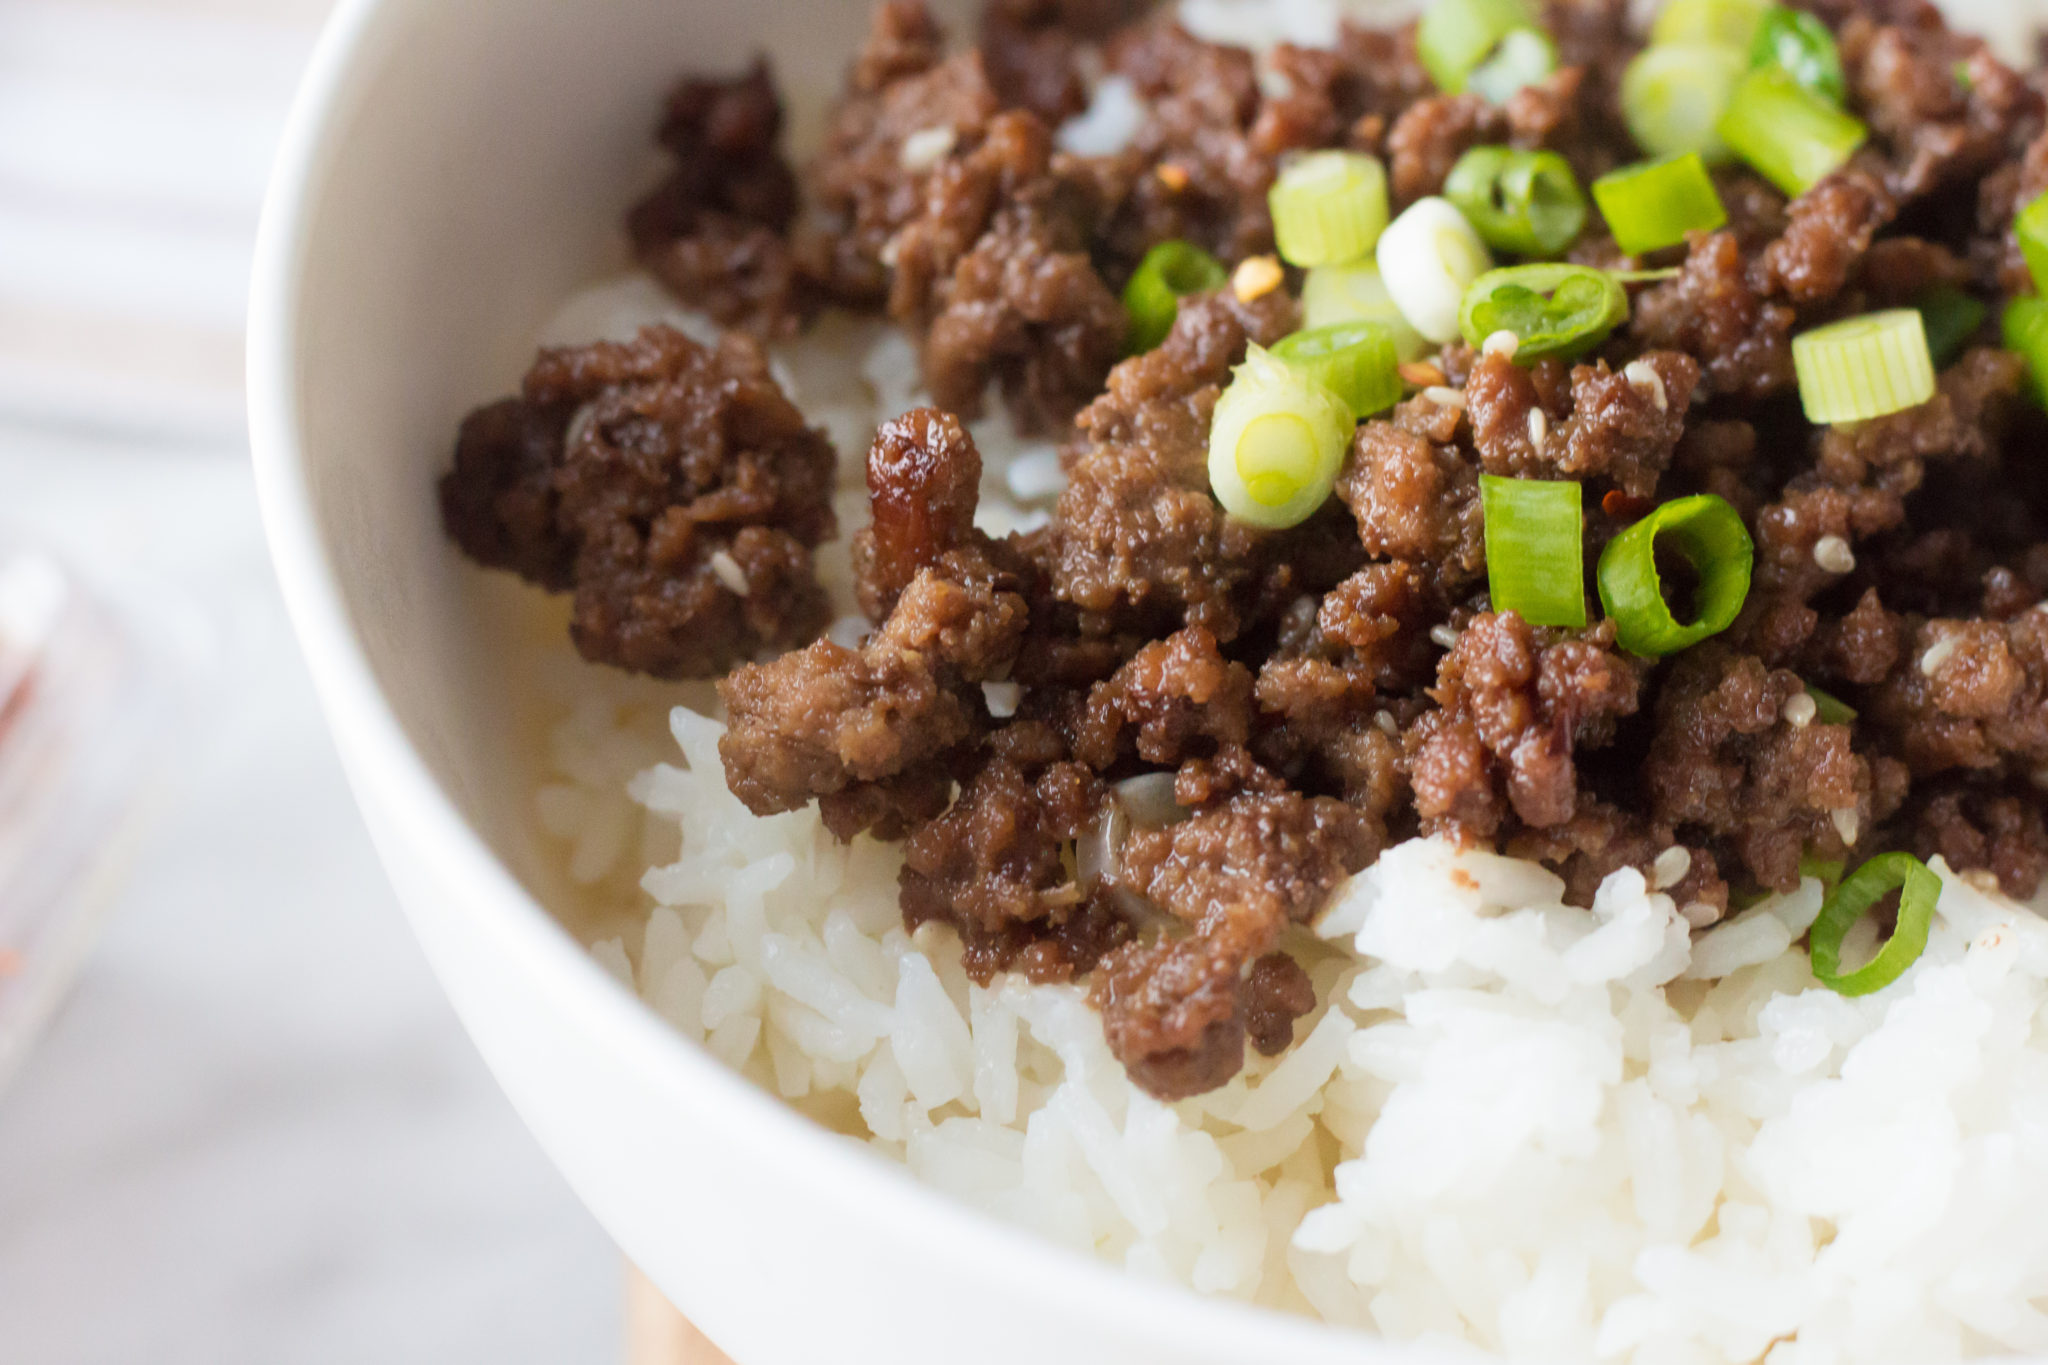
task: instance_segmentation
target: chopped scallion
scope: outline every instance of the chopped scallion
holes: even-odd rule
[[[1853,724],[1859,713],[1835,696],[1809,683],[1805,687],[1805,692],[1815,704],[1815,718],[1824,724],[1843,726]]]
[[[1769,0],[1674,0],[1657,15],[1650,32],[1653,45],[1708,44],[1729,47],[1744,53],[1748,52]]]
[[[1587,619],[1584,584],[1581,485],[1573,480],[1528,480],[1482,475],[1480,480],[1490,599],[1495,612],[1515,611],[1532,625],[1583,628]]]
[[[1754,545],[1736,510],[1720,497],[1703,493],[1666,502],[1610,541],[1600,559],[1597,577],[1603,607],[1616,626],[1618,643],[1633,654],[1653,658],[1667,656],[1729,628],[1739,614],[1749,590],[1754,557]],[[1681,624],[1672,613],[1656,558],[1660,547],[1684,557],[1698,580],[1692,595],[1697,619]]]
[[[1792,348],[1802,405],[1808,420],[1818,425],[1862,421],[1914,407],[1931,399],[1936,389],[1935,374],[1921,313],[1909,308],[1887,310],[1846,319],[1796,336]]]
[[[1810,931],[1810,961],[1815,978],[1844,997],[1871,994],[1898,979],[1920,957],[1927,944],[1933,913],[1942,889],[1939,877],[1915,856],[1901,851],[1874,856],[1853,872],[1829,893]],[[1880,899],[1893,890],[1900,892],[1895,927],[1888,941],[1868,963],[1850,972],[1841,971],[1841,953],[1849,930]]]
[[[1932,362],[1937,369],[1946,366],[1981,328],[1988,315],[1988,308],[1983,302],[1953,286],[1941,286],[1923,295],[1915,305],[1922,318]]]
[[[1422,354],[1428,344],[1402,314],[1373,259],[1343,265],[1315,267],[1307,272],[1301,293],[1305,326],[1312,330],[1344,323],[1369,321],[1383,323],[1389,328],[1399,361],[1409,361]]]
[[[1847,86],[1835,39],[1825,23],[1811,13],[1782,4],[1772,4],[1763,14],[1750,49],[1751,65],[1757,67],[1775,65],[1784,70],[1798,84],[1839,108],[1847,99]]]
[[[1720,138],[1741,158],[1788,195],[1798,196],[1843,164],[1868,135],[1864,124],[1806,89],[1780,68],[1769,66],[1751,70],[1737,85],[1717,128]]]
[[[1730,153],[1716,130],[1747,67],[1745,55],[1733,47],[1700,43],[1648,47],[1631,60],[1624,72],[1620,95],[1623,118],[1636,142],[1652,156],[1673,156],[1695,151],[1713,163],[1727,160]]]
[[[1357,427],[1347,403],[1326,388],[1255,345],[1216,404],[1211,430],[1208,465],[1212,489],[1227,513],[1246,523],[1269,529],[1287,528],[1306,520],[1328,499]]]
[[[1557,49],[1549,37],[1538,29],[1524,28],[1510,31],[1502,37],[1492,56],[1471,71],[1465,87],[1496,105],[1505,105],[1520,89],[1553,75],[1558,65]]]
[[[1437,0],[1424,9],[1417,26],[1416,41],[1418,56],[1434,82],[1446,93],[1463,93],[1473,72],[1492,55],[1510,33],[1523,30],[1540,30],[1536,12],[1523,0]]]
[[[1588,267],[1558,263],[1544,263],[1503,268],[1481,276],[1465,291],[1459,322],[1465,339],[1476,348],[1496,332],[1507,331],[1517,337],[1516,359],[1522,363],[1546,357],[1578,355],[1598,345],[1629,313],[1627,293],[1611,274]]]
[[[1469,286],[1492,266],[1492,258],[1482,239],[1458,209],[1445,199],[1432,196],[1416,201],[1389,225],[1377,247],[1377,263],[1382,278],[1404,317],[1427,340],[1440,344],[1459,336],[1460,307]]]
[[[1543,256],[1559,254],[1578,236],[1587,215],[1586,201],[1569,163],[1557,153],[1496,146],[1470,148],[1455,164],[1445,182],[1444,196],[1462,212],[1489,247],[1522,255]]]
[[[2027,203],[2016,215],[2014,229],[2025,261],[2038,293],[2048,296],[2048,192]]]
[[[2038,296],[2022,296],[2013,299],[2006,307],[2001,321],[2003,346],[2021,356],[2027,362],[2030,380],[2029,389],[2038,403],[2048,407],[2048,301]]]
[[[1621,251],[1636,257],[1683,243],[1688,231],[1712,231],[1726,223],[1727,213],[1698,152],[1619,169],[1595,180],[1591,191]]]
[[[1303,155],[1283,168],[1270,192],[1269,201],[1279,253],[1287,262],[1303,268],[1355,261],[1369,255],[1388,222],[1389,209],[1385,169],[1376,158],[1359,153],[1324,151]]]
[[[1127,285],[1122,299],[1132,325],[1128,344],[1133,354],[1153,350],[1165,340],[1177,317],[1180,297],[1221,288],[1229,276],[1223,265],[1208,253],[1184,240],[1169,240],[1150,249]]]
[[[1271,354],[1331,391],[1348,405],[1355,418],[1363,419],[1395,405],[1403,392],[1392,331],[1382,322],[1358,321],[1294,333],[1273,346]]]

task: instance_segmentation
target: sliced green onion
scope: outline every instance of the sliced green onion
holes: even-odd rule
[[[1700,43],[1648,47],[1638,54],[1625,69],[1619,93],[1624,121],[1638,145],[1653,156],[1673,156],[1695,151],[1714,163],[1727,160],[1730,154],[1716,130],[1748,65],[1742,52],[1730,47]]]
[[[1824,724],[1844,726],[1852,724],[1857,718],[1859,713],[1835,696],[1809,683],[1805,685],[1805,692],[1816,705],[1815,718]]]
[[[1122,301],[1131,321],[1129,345],[1134,354],[1151,351],[1164,341],[1176,320],[1181,296],[1218,289],[1229,279],[1225,266],[1204,250],[1184,240],[1170,240],[1151,248],[1126,286]]]
[[[1801,86],[1839,107],[1847,100],[1847,86],[1835,39],[1825,23],[1811,13],[1781,4],[1773,4],[1765,11],[1749,50],[1752,67],[1775,65],[1784,70]]]
[[[1444,197],[1458,208],[1490,247],[1523,255],[1555,255],[1577,238],[1587,215],[1586,201],[1569,163],[1557,153],[1485,145],[1468,150],[1453,167],[1444,185]]]
[[[1743,160],[1788,195],[1798,196],[1843,164],[1868,135],[1863,123],[1813,94],[1780,68],[1764,67],[1750,71],[1737,86],[1717,127],[1718,136]]]
[[[1818,425],[1862,421],[1917,406],[1933,397],[1937,383],[1921,313],[1911,308],[1887,310],[1850,318],[1795,336],[1792,349],[1802,405],[1808,420]]]
[[[1301,296],[1306,327],[1312,330],[1349,322],[1378,322],[1388,326],[1399,361],[1410,361],[1423,353],[1428,344],[1401,313],[1374,260],[1365,260],[1344,265],[1315,267],[1306,273]]]
[[[1295,526],[1313,514],[1329,497],[1356,430],[1356,422],[1344,400],[1255,344],[1216,404],[1210,437],[1209,472],[1213,491],[1228,514],[1252,525],[1272,529]]]
[[[1271,354],[1329,390],[1348,405],[1355,418],[1363,419],[1393,406],[1404,392],[1397,368],[1399,363],[1391,330],[1384,323],[1361,321],[1296,332],[1273,346]]]
[[[1637,257],[1682,243],[1690,230],[1711,231],[1727,223],[1727,213],[1699,154],[1695,152],[1663,160],[1621,168],[1597,179],[1592,186],[1593,196],[1621,251]]]
[[[1287,262],[1302,267],[1346,263],[1368,256],[1388,222],[1389,210],[1385,169],[1376,158],[1358,153],[1323,151],[1301,156],[1283,168],[1268,196],[1279,253]]]
[[[1515,611],[1532,625],[1583,628],[1587,618],[1584,586],[1581,485],[1573,480],[1528,480],[1482,475],[1480,481],[1490,599],[1495,612]]]
[[[1846,870],[1846,861],[1838,859],[1822,859],[1803,851],[1799,864],[1799,875],[1803,878],[1810,877],[1821,882],[1825,893],[1831,893],[1841,880]]]
[[[2021,296],[2013,299],[2006,307],[2001,321],[2003,346],[2021,356],[2027,362],[2031,382],[2030,389],[2038,403],[2048,407],[2048,301],[2036,296]]]
[[[2015,232],[2037,292],[2048,296],[2048,192],[2029,202],[2015,217]]]
[[[1898,979],[1923,953],[1928,939],[1933,913],[1942,889],[1939,877],[1911,853],[1891,852],[1872,858],[1854,871],[1828,896],[1810,931],[1810,955],[1813,974],[1822,984],[1844,996],[1869,995]],[[1848,932],[1870,907],[1893,889],[1900,892],[1895,928],[1889,940],[1867,964],[1849,973],[1841,970],[1840,954]]]
[[[1988,315],[1988,308],[1982,301],[1952,286],[1942,286],[1924,294],[1914,306],[1921,316],[1932,361],[1937,369],[1946,366],[1981,328]]]
[[[1597,577],[1603,607],[1616,626],[1618,643],[1639,656],[1654,658],[1676,653],[1726,629],[1738,616],[1749,591],[1755,547],[1737,511],[1720,497],[1703,493],[1666,502],[1610,541],[1600,559]],[[1684,556],[1699,578],[1693,597],[1698,618],[1689,623],[1678,623],[1669,608],[1655,558],[1659,546]]]
[[[1706,44],[1729,47],[1745,54],[1750,50],[1757,29],[1770,0],[1674,0],[1657,15],[1651,30],[1651,41],[1653,45]]]
[[[1516,360],[1523,363],[1545,357],[1578,355],[1598,345],[1630,312],[1626,292],[1611,274],[1588,267],[1558,263],[1544,263],[1503,268],[1481,276],[1468,288],[1462,302],[1459,325],[1466,340],[1477,348],[1498,331],[1510,331],[1517,339]]]
[[[1535,11],[1522,0],[1437,0],[1422,11],[1416,33],[1417,52],[1421,62],[1439,88],[1450,94],[1463,92],[1472,73],[1495,52],[1507,35],[1516,31],[1540,29]]]
[[[1381,277],[1404,317],[1425,339],[1441,345],[1459,335],[1461,303],[1469,286],[1493,265],[1490,253],[1471,223],[1447,199],[1432,196],[1418,200],[1391,223],[1379,241],[1376,256]]]
[[[1491,57],[1474,69],[1467,78],[1466,88],[1496,105],[1505,105],[1519,90],[1553,75],[1558,65],[1558,51],[1551,39],[1539,29],[1515,29],[1503,36]]]

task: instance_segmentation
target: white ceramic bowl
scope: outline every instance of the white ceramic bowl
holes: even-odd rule
[[[1150,1284],[988,1221],[918,1186],[904,1172],[813,1126],[681,1039],[599,969],[539,904],[550,875],[524,835],[531,768],[512,718],[514,649],[478,607],[477,580],[441,536],[432,492],[462,413],[514,384],[537,326],[574,286],[612,263],[619,215],[650,166],[649,131],[663,91],[685,69],[733,68],[764,47],[791,89],[832,90],[864,24],[868,0],[589,0],[346,0],[320,46],[285,143],[263,225],[250,328],[252,431],[272,551],[359,803],[426,951],[482,1053],[545,1148],[627,1254],[743,1365],[810,1365],[830,1361],[1224,1365],[1277,1358],[1293,1365],[1419,1358],[1343,1333]]]

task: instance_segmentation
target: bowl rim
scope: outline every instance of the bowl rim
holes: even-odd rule
[[[602,968],[511,874],[460,812],[410,741],[379,684],[344,603],[333,554],[320,530],[305,472],[298,385],[303,283],[312,213],[337,159],[352,99],[369,79],[378,39],[409,0],[342,0],[323,29],[294,99],[268,182],[256,246],[247,330],[248,421],[255,482],[269,549],[295,631],[360,805],[379,807],[439,882],[474,888],[457,905],[473,931],[495,935],[558,1004],[629,1055],[635,1070],[671,1075],[714,1108],[748,1127],[773,1160],[866,1215],[931,1224],[933,1245],[1031,1279],[1054,1303],[1086,1304],[1093,1315],[1147,1321],[1165,1346],[1176,1338],[1238,1353],[1289,1351],[1306,1360],[1427,1360],[1447,1357],[1422,1343],[1390,1343],[1363,1331],[1205,1294],[1172,1282],[1152,1280],[988,1215],[919,1181],[907,1170],[839,1137],[751,1083],[676,1032]]]

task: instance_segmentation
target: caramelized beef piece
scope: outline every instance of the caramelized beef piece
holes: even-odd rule
[[[576,543],[561,523],[555,479],[562,462],[571,412],[566,404],[541,406],[514,397],[477,409],[464,420],[458,437],[453,469],[439,484],[443,524],[462,551],[486,567],[509,570],[550,591],[567,591],[573,586]]]
[[[811,549],[835,532],[830,494],[836,457],[821,433],[808,428],[772,378],[759,345],[736,333],[709,349],[666,327],[653,327],[631,342],[543,351],[526,377],[522,397],[482,409],[465,423],[454,468],[440,486],[444,519],[458,544],[483,564],[514,569],[545,587],[576,593],[571,633],[585,658],[665,678],[714,676],[764,648],[800,644],[821,630],[830,612],[813,571]]]
[[[635,251],[642,264],[690,306],[704,310],[723,325],[748,325],[768,334],[793,330],[800,307],[797,270],[785,237],[800,202],[796,177],[779,148],[784,113],[765,58],[743,76],[727,80],[692,77],[682,82],[669,97],[656,140],[676,161],[668,179],[630,212],[626,225]]]
[[[1405,735],[1416,809],[1426,828],[1447,828],[1483,837],[1499,832],[1511,818],[1534,829],[1566,823],[1575,813],[1578,791],[1575,749],[1605,744],[1618,720],[1634,713],[1639,705],[1640,674],[1615,652],[1611,623],[1574,634],[1540,632],[1513,613],[1474,617],[1441,664],[1433,695],[1440,709],[1429,712]]]
[[[1131,753],[1153,765],[1176,766],[1185,758],[1206,754],[1218,745],[1242,746],[1250,736],[1252,677],[1243,665],[1221,658],[1214,636],[1197,625],[1145,647],[1110,679],[1092,689],[1076,746],[1076,754],[1100,771]]]
[[[888,616],[901,593],[920,569],[933,565],[948,551],[976,546],[983,542],[973,524],[982,470],[981,455],[957,417],[934,409],[921,407],[882,425],[872,445],[866,464],[872,523],[857,534],[853,546],[857,596],[864,612],[877,623]]]
[[[1455,590],[1475,581],[1484,571],[1484,543],[1477,468],[1453,445],[1459,413],[1422,397],[1401,406],[1391,420],[1370,421],[1361,427],[1335,491],[1356,517],[1361,545],[1373,556],[1431,565],[1434,575]]]
[[[1480,355],[1464,389],[1475,443],[1486,473],[1521,478],[1598,478],[1637,498],[1651,496],[1676,447],[1700,369],[1690,357],[1674,352],[1651,352],[1617,375],[1603,362],[1575,367],[1570,373],[1569,401],[1544,404],[1535,374],[1497,355]]]
[[[1260,958],[1252,965],[1244,984],[1244,1008],[1246,1032],[1252,1044],[1262,1055],[1273,1056],[1285,1051],[1293,1042],[1295,1021],[1313,1011],[1316,1004],[1315,990],[1306,970],[1285,953],[1275,952]]]
[[[1140,1086],[1161,1099],[1177,1099],[1219,1086],[1242,1067],[1246,1029],[1245,970],[1270,951],[1287,924],[1308,922],[1340,880],[1363,866],[1378,850],[1377,834],[1346,804],[1325,798],[1309,799],[1293,793],[1237,795],[1170,829],[1136,831],[1125,844],[1119,882],[1167,911],[1188,930],[1187,936],[1133,943],[1104,961],[1093,988],[1110,1046]]]
[[[1120,364],[1109,377],[1107,392],[1079,418],[1088,444],[1072,459],[1052,536],[1052,573],[1058,596],[1082,611],[1084,629],[1100,634],[1126,628],[1169,633],[1183,624],[1198,624],[1224,642],[1236,637],[1242,618],[1241,596],[1252,584],[1269,537],[1225,516],[1208,489],[1207,438],[1215,401],[1249,340],[1268,345],[1290,330],[1295,321],[1292,302],[1275,294],[1245,306],[1227,292],[1184,301],[1170,336],[1160,348]]]
[[[1656,730],[1643,771],[1655,820],[1688,835],[1697,834],[1732,851],[1757,885],[1780,890],[1796,889],[1803,850],[1824,857],[1843,857],[1887,810],[1876,809],[1870,765],[1852,750],[1850,729],[1809,718],[1803,724],[1787,717],[1787,703],[1805,693],[1799,676],[1711,642],[1678,655],[1657,699]]]
[[[1789,339],[1795,315],[1789,307],[1765,301],[1747,282],[1742,248],[1733,232],[1694,236],[1679,276],[1636,294],[1630,330],[1635,339],[1650,347],[1684,352],[1700,364],[1703,384],[1710,394],[1759,399],[1790,389],[1794,381]]]

